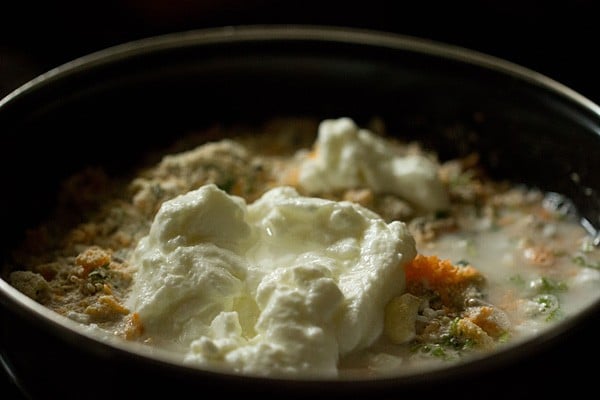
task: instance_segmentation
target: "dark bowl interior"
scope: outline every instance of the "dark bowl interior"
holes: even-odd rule
[[[313,27],[240,27],[177,34],[128,44],[97,53],[64,65],[23,86],[0,103],[0,129],[3,148],[0,171],[5,190],[0,209],[4,233],[2,256],[6,258],[24,230],[46,216],[55,199],[59,180],[87,165],[101,165],[114,175],[139,163],[148,151],[169,144],[184,132],[203,128],[216,121],[253,123],[278,115],[315,116],[321,118],[351,116],[361,123],[377,115],[402,139],[422,141],[445,159],[478,150],[490,174],[565,194],[573,200],[591,229],[600,226],[600,157],[600,116],[595,105],[561,85],[525,69],[483,55],[408,38],[370,32]],[[296,382],[235,377],[193,370],[142,357],[80,335],[34,309],[18,295],[0,286],[2,311],[1,340],[3,360],[23,388],[35,398],[85,394],[102,398],[120,386],[124,394],[151,394],[163,389],[178,392],[213,389],[228,394],[262,393],[299,396],[368,394],[372,396],[436,393],[439,389],[462,394],[466,387],[479,396],[490,383],[509,393],[529,381],[522,374],[533,369],[550,374],[560,371],[553,360],[584,351],[582,340],[591,340],[590,328],[598,325],[598,304],[556,329],[523,346],[480,361],[436,373],[365,382]]]

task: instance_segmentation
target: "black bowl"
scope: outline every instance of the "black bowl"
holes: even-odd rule
[[[600,108],[582,96],[545,76],[496,58],[455,47],[386,33],[329,27],[249,26],[185,32],[133,42],[95,53],[56,68],[23,85],[0,102],[0,127],[3,149],[0,172],[5,189],[0,209],[4,235],[2,255],[5,260],[24,232],[47,215],[53,204],[61,179],[87,165],[102,165],[110,172],[123,171],[141,161],[146,153],[172,142],[179,135],[217,121],[253,123],[278,115],[311,116],[321,118],[349,116],[360,122],[379,115],[403,139],[415,139],[436,150],[442,159],[465,155],[476,149],[493,177],[510,179],[567,195],[574,201],[591,232],[600,226],[600,156]],[[578,368],[582,354],[594,361],[600,354],[592,344],[599,321],[600,302],[535,338],[487,358],[433,372],[373,380],[344,381],[326,380],[304,381],[243,377],[182,367],[161,353],[154,356],[110,338],[101,338],[52,313],[0,280],[2,364],[25,394],[33,398],[102,398],[152,395],[160,392],[229,395],[271,395],[291,397],[368,395],[374,398],[419,395],[553,394],[556,381],[570,385],[592,376],[591,369]],[[581,378],[567,380],[564,365]]]

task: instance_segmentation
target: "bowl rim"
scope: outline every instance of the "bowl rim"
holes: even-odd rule
[[[337,26],[303,25],[241,25],[196,29],[158,35],[130,41],[84,55],[44,72],[15,89],[0,100],[0,114],[11,103],[49,84],[69,78],[72,74],[116,63],[140,55],[180,48],[258,41],[268,42],[287,41],[315,41],[333,43],[344,43],[387,48],[433,56],[498,72],[518,79],[529,85],[547,89],[586,110],[600,119],[600,106],[579,93],[547,76],[525,67],[497,57],[462,47],[422,38],[389,32]],[[480,373],[491,368],[495,369],[516,358],[510,348],[466,362],[422,372],[412,372],[389,376],[359,379],[309,377],[296,379],[239,374],[226,370],[208,370],[182,364],[179,357],[161,349],[150,349],[141,344],[127,342],[92,329],[82,329],[81,325],[64,316],[51,312],[47,308],[31,299],[0,278],[0,305],[8,307],[16,307],[18,312],[32,318],[41,319],[47,327],[62,334],[87,338],[90,344],[145,359],[149,358],[168,367],[204,375],[216,374],[253,379],[272,381],[360,384],[375,381],[397,385],[403,383],[415,384],[433,379],[451,378],[468,373]],[[533,338],[517,344],[520,349],[518,359],[522,358],[568,331],[578,322],[588,317],[600,304],[600,299],[574,316]]]
[[[231,25],[218,27],[193,29],[155,35],[129,41],[104,48],[81,56],[57,66],[29,80],[13,90],[0,99],[0,110],[8,103],[32,90],[80,70],[85,70],[140,55],[164,50],[196,46],[257,41],[296,41],[307,40],[344,43],[383,47],[434,56],[499,72],[525,81],[536,86],[544,87],[577,103],[600,117],[600,105],[562,83],[532,69],[496,56],[465,47],[420,37],[380,30],[332,25],[285,24],[257,24],[255,25]]]

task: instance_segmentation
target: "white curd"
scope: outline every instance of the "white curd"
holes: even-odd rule
[[[380,337],[383,327],[383,311],[386,303],[403,292],[404,264],[416,255],[414,240],[403,223],[398,221],[387,223],[370,210],[356,204],[301,196],[292,187],[280,187],[270,190],[248,207],[241,198],[228,195],[212,183],[163,203],[155,218],[148,236],[142,239],[134,253],[132,261],[138,268],[128,305],[141,316],[147,336],[171,346],[187,348],[185,361],[206,366],[226,365],[243,373],[336,376],[339,357],[368,347]]]

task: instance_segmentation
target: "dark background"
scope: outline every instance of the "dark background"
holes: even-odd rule
[[[417,2],[369,0],[357,2],[333,0],[278,1],[268,0],[124,0],[86,1],[56,0],[42,1],[22,0],[13,4],[5,2],[0,8],[0,96],[36,75],[81,55],[132,39],[175,31],[238,24],[317,24],[340,25],[397,32],[467,47],[509,60],[535,70],[571,87],[596,102],[600,102],[600,82],[595,76],[600,64],[597,57],[600,34],[598,12],[600,8],[591,0],[548,1],[514,0],[442,1],[421,0]]]
[[[26,0],[0,6],[0,98],[35,76],[74,58],[126,41],[164,33],[209,27],[244,24],[302,24],[346,26],[387,31],[424,38],[469,48],[511,61],[541,73],[568,86],[596,103],[600,103],[600,80],[596,77],[600,67],[598,40],[600,36],[599,7],[592,1],[469,1],[421,2],[366,0],[360,2],[340,1],[288,1],[250,0],[194,1],[174,0],[68,1],[64,0],[39,2]],[[3,399],[20,398],[3,371],[0,395]]]

